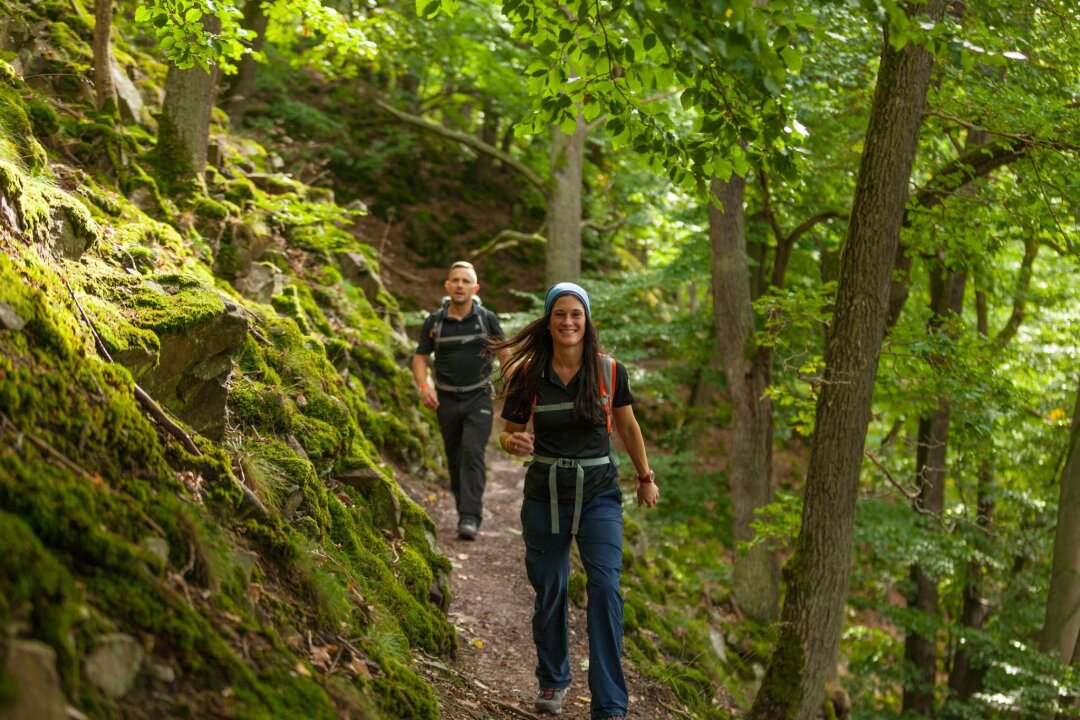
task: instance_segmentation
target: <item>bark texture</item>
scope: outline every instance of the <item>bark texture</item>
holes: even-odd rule
[[[1058,511],[1050,583],[1041,646],[1043,650],[1055,654],[1066,665],[1078,660],[1076,651],[1080,634],[1080,390],[1079,388],[1073,417],[1068,455],[1061,474]]]
[[[711,190],[723,208],[709,204],[709,223],[712,252],[712,282],[716,349],[724,367],[732,405],[731,431],[727,467],[736,544],[751,541],[754,536],[751,526],[755,511],[772,501],[771,467],[773,416],[771,401],[764,393],[771,380],[768,358],[756,347],[749,268],[744,227],[745,178],[733,175],[728,182],[713,179]],[[765,621],[774,621],[778,614],[780,572],[777,554],[764,544],[757,544],[744,554],[736,550],[734,564],[734,593],[740,609],[748,616]]]
[[[573,135],[566,135],[557,125],[553,129],[551,163],[552,176],[548,212],[548,224],[549,234],[546,252],[546,276],[548,285],[566,281],[578,281],[581,275],[581,255],[582,183],[585,139],[587,132],[583,117],[579,113]]]
[[[96,96],[96,105],[99,110],[113,109],[117,108],[117,94],[112,72],[111,49],[111,25],[113,5],[112,0],[96,0],[95,7],[95,25],[93,39],[94,80]]]
[[[757,720],[811,720],[821,711],[825,682],[834,672],[849,580],[856,496],[872,395],[888,308],[889,286],[933,57],[924,48],[908,45],[897,52],[885,39],[859,176],[842,258],[834,321],[826,347],[824,382],[817,404],[816,423],[806,484],[802,525],[795,552],[785,569],[786,593],[780,635],[749,716]],[[917,7],[935,20],[941,18],[945,0],[933,0]]]

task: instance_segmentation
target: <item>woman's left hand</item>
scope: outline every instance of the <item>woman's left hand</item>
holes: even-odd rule
[[[654,507],[658,501],[660,494],[659,489],[655,482],[638,482],[637,491],[637,501],[638,507],[644,506],[648,508]]]

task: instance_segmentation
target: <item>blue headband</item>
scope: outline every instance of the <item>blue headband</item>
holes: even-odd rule
[[[545,315],[549,313],[556,299],[564,295],[572,295],[581,301],[588,316],[591,316],[591,312],[589,296],[585,289],[575,283],[567,282],[562,282],[556,284],[549,289],[546,296],[544,307]]]

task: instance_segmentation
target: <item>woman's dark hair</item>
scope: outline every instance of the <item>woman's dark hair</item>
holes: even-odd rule
[[[551,315],[551,311],[529,324],[513,337],[505,340],[490,340],[485,352],[501,358],[501,382],[497,397],[503,398],[510,414],[521,417],[530,416],[542,375],[549,369],[553,355],[553,343],[549,329]],[[597,425],[606,423],[606,412],[600,396],[599,357],[601,351],[598,334],[590,317],[587,313],[583,343],[583,361],[579,376],[578,392],[574,402],[574,414],[583,420]],[[612,395],[614,388],[607,390]]]

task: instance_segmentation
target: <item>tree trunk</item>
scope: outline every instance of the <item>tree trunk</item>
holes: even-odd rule
[[[96,95],[96,105],[99,110],[115,111],[117,107],[117,93],[112,72],[111,49],[111,25],[113,5],[112,0],[96,0],[95,7],[95,25],[93,37],[93,48],[94,80]]]
[[[579,112],[574,133],[568,136],[557,126],[553,127],[551,162],[552,175],[548,215],[549,236],[546,251],[546,276],[548,285],[566,281],[578,281],[581,275],[581,245],[582,187],[585,137],[587,131],[583,116]]]
[[[985,671],[985,665],[964,641],[956,649],[949,678],[950,693],[953,698],[962,702],[969,699],[982,688]],[[995,507],[992,491],[995,482],[994,467],[990,459],[993,454],[993,434],[986,439],[990,445],[980,463],[977,482],[977,529],[974,534],[974,549],[984,549],[985,541],[983,533],[989,532],[993,522]],[[983,580],[985,569],[981,563],[974,559],[969,561],[965,581],[960,622],[962,627],[973,630],[981,630],[989,615],[988,603],[984,595]],[[976,291],[977,330],[984,339],[989,336],[988,314],[985,295],[980,291]]]
[[[260,0],[247,0],[244,9],[243,27],[254,33],[250,48],[252,52],[245,53],[240,62],[237,73],[230,84],[229,95],[225,109],[230,119],[230,124],[233,129],[241,127],[255,91],[258,63],[253,54],[260,52],[265,42],[265,33],[268,22],[268,18],[264,11]]]
[[[197,66],[187,69],[180,69],[170,63],[166,81],[166,92],[160,121],[156,152],[158,165],[167,183],[190,189],[192,182],[198,187],[203,186],[209,136],[209,129],[218,73],[216,65],[207,72]],[[212,13],[203,16],[204,27],[213,34],[221,31],[221,21]]]
[[[888,308],[889,285],[933,58],[925,49],[909,44],[897,52],[886,36],[841,266],[834,321],[825,350],[825,376],[818,402],[805,493],[802,527],[792,559],[785,569],[786,594],[779,637],[749,716],[757,720],[811,720],[821,711],[825,680],[834,672],[850,574],[853,525],[860,470],[874,384]],[[945,0],[932,0],[918,7],[936,21],[942,16]]]
[[[946,459],[950,418],[950,407],[947,398],[940,397],[936,411],[920,419],[916,463],[916,482],[920,491],[916,509],[940,517],[944,510],[944,488],[946,476]],[[937,642],[934,633],[927,637],[913,631],[905,640],[905,661],[914,669],[910,683],[905,684],[903,696],[903,711],[912,711],[927,717],[933,716],[935,707],[935,689],[937,670]],[[927,329],[928,334],[938,333],[943,322],[961,312],[966,275],[936,267],[931,270],[931,315]],[[907,604],[934,619],[939,615],[939,578],[929,573],[917,562],[911,567],[910,574],[914,588]]]
[[[1067,458],[1061,474],[1057,520],[1051,575],[1041,645],[1042,651],[1054,653],[1064,664],[1069,664],[1078,659],[1076,650],[1080,639],[1080,390],[1079,388],[1073,418]]]
[[[754,339],[755,326],[751,301],[751,283],[744,227],[744,178],[733,175],[728,182],[713,179],[710,192],[722,203],[722,209],[710,203],[709,222],[712,257],[713,312],[716,331],[715,347],[723,362],[732,404],[731,433],[727,467],[733,512],[734,538],[737,544],[754,540],[751,525],[756,511],[772,501],[771,466],[773,419],[771,400],[764,395],[771,380],[768,356],[759,350]],[[734,594],[740,608],[748,617],[771,622],[777,618],[779,597],[779,561],[776,553],[764,544],[756,544],[744,554],[737,547],[734,554]]]
[[[483,115],[483,122],[480,128],[479,137],[481,143],[490,146],[495,146],[498,142],[498,131],[499,117],[492,102],[488,101],[484,104]],[[471,182],[484,184],[489,181],[494,163],[491,155],[484,153],[479,153],[470,171]]]

